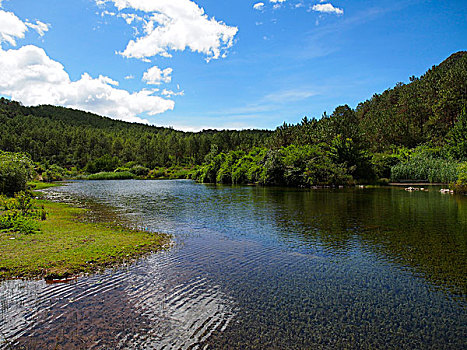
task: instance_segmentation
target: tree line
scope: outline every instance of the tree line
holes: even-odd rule
[[[0,150],[27,153],[35,163],[36,170],[53,178],[53,174],[66,170],[74,173],[127,172],[127,176],[148,176],[160,172],[160,168],[173,168],[172,173],[186,174],[175,169],[183,167],[195,168],[191,177],[203,182],[281,184],[294,186],[333,185],[407,179],[437,182],[452,182],[459,178],[459,170],[467,159],[467,52],[459,52],[452,55],[438,66],[434,66],[419,78],[412,76],[407,84],[401,83],[359,104],[354,110],[347,105],[339,106],[328,116],[325,112],[319,119],[305,117],[297,124],[283,124],[273,131],[263,130],[204,130],[198,133],[177,131],[173,129],[119,121],[72,109],[46,105],[26,108],[16,101],[0,98]],[[118,174],[114,178],[123,178],[123,174]]]

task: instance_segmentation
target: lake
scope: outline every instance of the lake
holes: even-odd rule
[[[122,180],[117,181],[76,181],[62,187],[47,190],[49,197],[78,204],[91,203],[99,216],[99,206],[111,207],[121,218],[148,230],[173,234],[175,245],[169,251],[154,254],[131,265],[113,269],[66,284],[47,284],[43,281],[5,281],[0,286],[0,340],[5,337],[13,347],[48,349],[74,348],[99,349],[367,349],[467,349],[467,196],[442,195],[435,186],[426,191],[408,192],[401,188],[364,188],[311,190],[273,187],[203,185],[187,180],[159,181]]]

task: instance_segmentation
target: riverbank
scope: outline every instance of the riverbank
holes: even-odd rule
[[[39,222],[40,232],[26,235],[15,232],[0,232],[0,280],[15,278],[44,278],[48,280],[67,278],[81,274],[96,272],[108,267],[116,266],[132,261],[152,252],[168,248],[170,241],[169,235],[155,233],[133,229],[120,225],[115,221],[108,221],[91,222],[87,218],[89,210],[75,207],[42,199],[36,199],[33,204],[37,208],[44,208],[47,214],[46,220]]]

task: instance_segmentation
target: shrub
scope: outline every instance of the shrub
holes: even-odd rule
[[[4,214],[0,216],[0,230],[5,230],[18,232],[24,234],[31,234],[39,231],[39,223],[34,219],[41,217],[47,216],[43,207],[41,214],[39,214],[33,210],[33,205],[31,195],[30,193],[21,191],[22,192],[17,193],[14,198],[8,198],[5,196],[0,196],[0,205],[5,210]]]
[[[451,183],[450,187],[454,192],[459,193],[467,194],[467,162],[459,165],[457,169],[457,179],[455,182]]]
[[[263,169],[262,164],[264,163],[264,159],[267,153],[267,148],[262,148],[256,147],[250,151],[247,155],[245,155],[234,164],[232,168],[232,183],[234,184],[255,183],[259,181],[261,176],[261,173]]]
[[[224,153],[220,153],[215,156],[210,156],[209,153],[205,160],[209,161],[196,169],[193,174],[195,179],[200,182],[205,183],[216,183],[217,173],[221,166],[224,161],[226,155]]]
[[[162,178],[166,176],[164,168],[156,168],[153,170],[151,170],[148,176],[149,178],[153,179],[157,179]]]
[[[54,164],[50,166],[49,166],[47,170],[45,170],[42,174],[42,180],[45,182],[61,181],[62,180],[66,177],[67,171],[66,169],[60,167],[60,166]]]
[[[217,171],[216,182],[219,183],[223,183],[227,184],[232,183],[232,173],[233,167],[238,160],[244,156],[244,151],[231,151],[225,156],[224,160],[220,166],[219,170]]]
[[[140,165],[134,165],[129,171],[133,174],[139,176],[147,176],[150,170],[150,169]]]
[[[22,215],[26,215],[30,213],[33,205],[31,195],[30,193],[23,191],[21,191],[15,194],[16,209],[20,210],[22,214]]]
[[[13,153],[0,151],[0,193],[11,195],[17,192],[26,190],[26,183],[32,178],[33,166],[32,162],[28,156],[22,153]]]
[[[400,160],[395,154],[376,153],[372,154],[371,163],[373,170],[373,172],[377,180],[382,179],[389,179],[391,176],[391,168],[397,164],[398,164]]]
[[[266,154],[262,162],[262,169],[259,180],[260,183],[266,185],[279,185],[284,183],[284,167],[280,151],[270,150]]]
[[[39,232],[39,226],[38,222],[31,217],[22,215],[17,211],[11,211],[0,216],[0,230],[4,230],[13,231],[23,234],[31,234]]]
[[[447,146],[446,148],[448,153],[452,158],[460,160],[467,160],[467,113],[465,107],[464,108],[453,128],[450,131],[447,137]]]
[[[361,149],[360,145],[350,138],[345,138],[340,134],[332,140],[329,154],[334,164],[339,164],[346,168],[349,175],[357,179],[373,180],[375,176],[371,163],[370,158],[365,151]]]
[[[105,155],[93,161],[88,162],[85,168],[85,171],[92,174],[100,172],[110,172],[117,168],[119,164],[119,160],[117,156],[112,157],[109,155]]]

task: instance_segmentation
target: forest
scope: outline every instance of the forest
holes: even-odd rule
[[[4,98],[0,99],[0,147],[3,159],[14,157],[30,158],[34,174],[43,180],[50,181],[66,178],[181,178],[190,177],[201,182],[235,184],[254,183],[266,185],[284,185],[301,187],[351,185],[362,183],[387,183],[391,181],[416,181],[449,183],[461,192],[467,189],[467,52],[457,52],[419,77],[411,76],[408,83],[401,83],[360,103],[353,109],[347,105],[338,106],[330,115],[325,113],[319,118],[305,116],[299,124],[284,124],[273,130],[205,130],[196,133],[179,131],[169,128],[123,122],[77,110],[47,105],[28,107]]]

